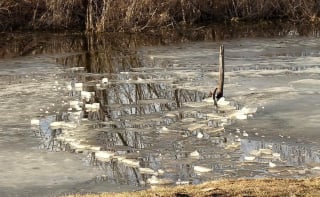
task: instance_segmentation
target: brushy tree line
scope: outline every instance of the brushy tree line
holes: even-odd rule
[[[320,0],[210,0],[105,0],[0,0],[0,30],[5,31],[24,29],[38,29],[42,30],[63,29],[78,29],[95,32],[114,31],[146,31],[162,27],[175,28],[182,25],[193,25],[206,24],[214,22],[237,22],[241,21],[254,22],[265,20],[284,20],[296,22],[320,22]]]

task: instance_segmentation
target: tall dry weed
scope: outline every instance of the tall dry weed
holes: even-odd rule
[[[89,32],[120,31],[143,31],[165,27],[175,28],[182,25],[191,25],[215,22],[236,21],[254,21],[282,19],[297,22],[309,21],[314,22],[320,22],[320,1],[316,0],[227,0],[223,1],[219,0],[165,0],[161,1],[157,0],[18,0],[0,0],[0,30],[31,29],[85,29]]]

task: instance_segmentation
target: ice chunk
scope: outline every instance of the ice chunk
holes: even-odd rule
[[[210,168],[208,168],[200,166],[194,166],[194,171],[201,173],[204,173],[212,171],[212,169]]]
[[[246,156],[243,158],[247,161],[251,161],[255,160],[255,157],[253,156]]]
[[[114,152],[106,151],[96,151],[95,154],[96,159],[100,160],[101,161],[111,161],[109,160],[113,157],[115,153]]]
[[[149,168],[138,168],[141,174],[148,174],[152,175],[156,173],[155,172],[153,169]]]
[[[193,157],[200,157],[200,155],[198,151],[197,150],[195,151],[190,153],[190,156]]]
[[[40,120],[38,119],[31,119],[30,123],[31,121],[31,125],[38,126],[40,125]]]

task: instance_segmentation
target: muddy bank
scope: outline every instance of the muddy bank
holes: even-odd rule
[[[68,195],[68,197],[105,197],[117,195],[118,196],[177,196],[220,196],[224,197],[231,196],[257,196],[261,197],[278,196],[289,196],[293,195],[302,196],[317,196],[320,190],[319,183],[319,179],[301,180],[297,180],[287,179],[283,180],[277,179],[263,179],[261,180],[239,180],[227,181],[227,180],[211,182],[206,183],[195,186],[189,186],[167,187],[155,188],[151,190],[127,193],[105,193],[97,195],[93,194],[79,195],[81,194]]]

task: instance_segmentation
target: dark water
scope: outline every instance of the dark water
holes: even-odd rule
[[[1,137],[2,177],[0,183],[4,196],[22,195],[29,196],[48,196],[66,192],[92,191],[96,192],[133,190],[161,184],[196,184],[204,181],[225,178],[291,177],[298,178],[318,176],[320,167],[318,139],[319,89],[319,58],[320,52],[317,28],[311,27],[305,28],[285,25],[280,27],[214,27],[182,32],[171,32],[158,35],[112,35],[86,36],[79,34],[58,34],[54,35],[34,34],[7,35],[1,53],[1,112],[7,116],[2,116]],[[208,96],[217,83],[218,71],[218,47],[223,43],[226,51],[226,68],[225,101],[217,110]],[[30,127],[30,120],[39,120],[40,126]]]

